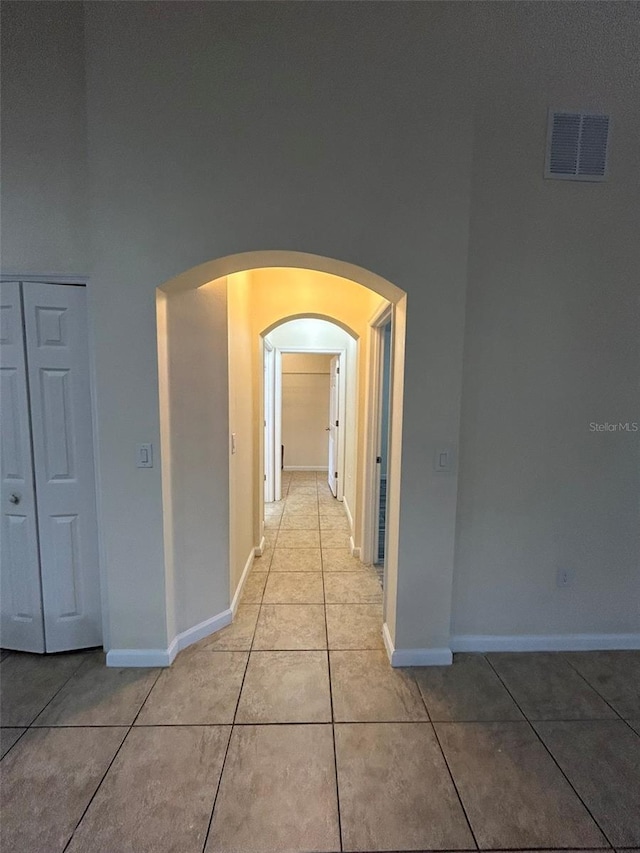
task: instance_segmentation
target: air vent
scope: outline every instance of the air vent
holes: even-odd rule
[[[585,181],[603,181],[606,177],[608,144],[610,125],[610,118],[606,115],[591,113],[580,113],[554,110],[549,112],[549,121],[545,170],[545,178]]]

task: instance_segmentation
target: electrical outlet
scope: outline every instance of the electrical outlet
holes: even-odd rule
[[[557,588],[566,588],[573,585],[575,574],[574,570],[570,568],[558,568],[556,575],[556,584]]]

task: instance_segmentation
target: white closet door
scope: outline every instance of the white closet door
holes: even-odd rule
[[[5,648],[34,652],[45,652],[36,511],[26,373],[20,285],[12,282],[0,284],[0,373],[1,495],[2,507],[0,557],[0,644]]]
[[[46,650],[50,652],[101,645],[102,639],[100,594],[97,551],[97,531],[88,355],[86,300],[86,288],[67,285],[49,285],[28,282],[23,284],[23,291],[39,533]]]

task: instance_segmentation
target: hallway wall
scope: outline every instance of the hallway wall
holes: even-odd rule
[[[363,533],[363,505],[358,499],[364,488],[364,435],[368,358],[368,340],[369,320],[386,301],[379,295],[355,283],[316,271],[272,268],[252,270],[250,276],[252,287],[252,313],[255,333],[259,334],[293,312],[330,317],[352,330],[358,337],[357,341],[350,335],[334,326],[325,327],[318,325],[311,329],[306,320],[292,321],[271,331],[269,337],[278,346],[287,341],[289,346],[334,346],[347,349],[347,407],[356,413],[355,419],[348,425],[346,439],[344,496],[353,525],[353,535],[356,546],[360,546]]]

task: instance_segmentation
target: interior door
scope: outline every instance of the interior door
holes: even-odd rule
[[[0,550],[0,642],[3,648],[35,652],[45,651],[37,524],[30,426],[20,284],[12,282],[0,284],[0,454],[1,464],[2,546]]]
[[[339,383],[340,379],[339,372],[339,355],[331,358],[330,367],[329,425],[328,430],[328,483],[333,495],[337,497],[338,482],[338,438],[339,422],[338,418],[339,406]]]
[[[36,493],[38,516],[44,621],[47,652],[102,645],[100,590],[98,568],[95,489],[85,287],[49,284],[23,283],[23,292]]]

